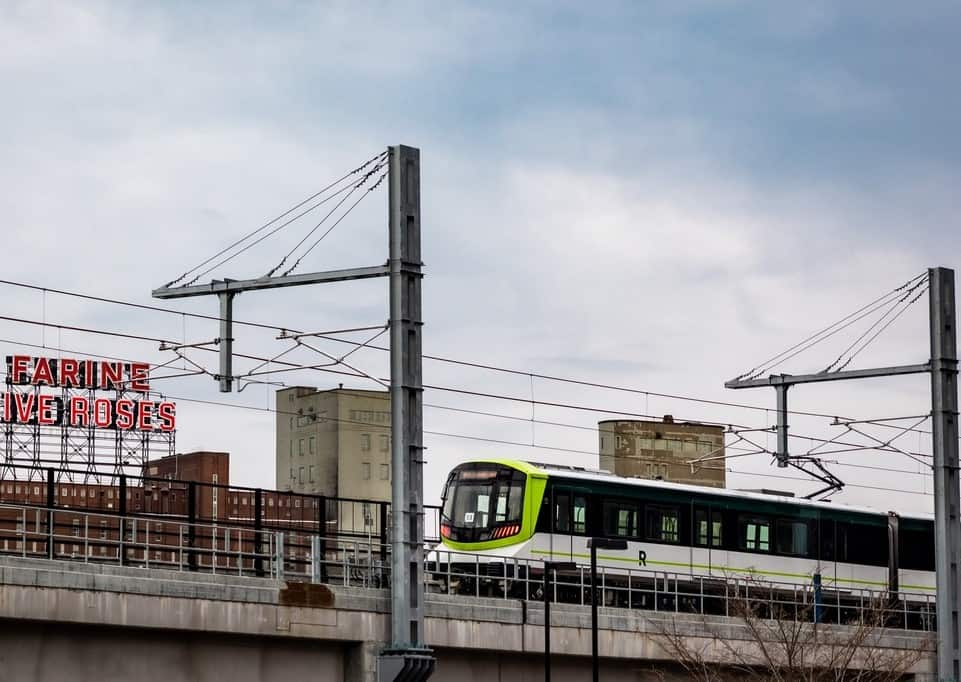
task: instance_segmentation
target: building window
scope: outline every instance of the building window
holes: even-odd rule
[[[301,457],[304,453],[304,439],[299,439],[299,443],[298,452]]]
[[[268,497],[268,505],[269,507],[273,507],[274,505],[274,500],[271,496],[269,499]]]
[[[389,452],[390,448],[390,437],[387,435],[380,435],[380,452]]]
[[[303,484],[304,482],[304,468],[302,465],[299,469],[298,474],[299,472],[298,480],[299,484]]]
[[[300,498],[296,498],[298,499],[295,499],[295,508],[300,508],[301,506],[301,502]]]
[[[363,462],[362,464],[363,480],[369,480],[371,476],[371,467],[369,462]]]
[[[85,498],[86,496],[86,490],[85,488],[81,488],[80,491],[80,496],[81,498]]]
[[[100,539],[107,539],[107,521],[103,519],[100,523]]]
[[[389,480],[389,464],[380,464],[380,480]]]
[[[310,464],[309,469],[309,482],[313,483],[314,482],[314,476],[315,466]]]
[[[371,447],[371,438],[370,434],[361,434],[361,450],[367,452],[365,451],[370,451]]]
[[[248,502],[248,498],[246,496],[242,496],[244,497],[241,497],[241,505],[243,506],[247,506]]]
[[[311,455],[312,454],[314,453],[315,441],[315,437],[311,436],[310,438],[309,436],[308,447],[308,451]]]
[[[79,519],[73,519],[72,524],[73,527],[72,530],[73,537],[79,537],[80,535]]]
[[[38,486],[34,486],[33,490],[33,494],[35,495],[39,495],[40,491],[40,490]]]

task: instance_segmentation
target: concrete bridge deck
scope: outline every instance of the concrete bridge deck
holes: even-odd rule
[[[389,634],[389,593],[385,590],[329,587],[264,579],[0,557],[0,680],[50,682],[85,680],[155,682],[264,682],[268,680],[341,680],[371,682],[376,679],[376,656]],[[438,666],[433,679],[466,682],[543,679],[543,607],[536,602],[429,594],[425,607],[426,640],[436,651]],[[745,622],[741,619],[600,608],[602,678],[607,682],[687,678],[664,642],[665,632],[679,632],[709,660],[723,660],[724,650],[717,640],[753,642]],[[552,608],[553,679],[584,680],[590,671],[590,608],[556,603]],[[932,634],[908,631],[888,631],[877,646],[888,651],[933,650]],[[932,653],[924,653],[911,669],[925,680],[935,664]]]

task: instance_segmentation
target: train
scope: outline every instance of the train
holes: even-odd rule
[[[590,557],[589,538],[610,538],[623,541],[624,550],[598,550],[596,560],[609,585],[630,573],[636,585],[668,573],[681,582],[715,585],[758,579],[785,591],[809,590],[816,575],[823,590],[835,600],[870,590],[902,601],[932,603],[935,589],[934,517],[794,498],[786,495],[713,488],[646,479],[620,477],[606,472],[512,460],[488,459],[461,463],[450,472],[443,490],[440,523],[441,543],[431,555],[431,567],[445,590],[481,592],[477,582],[485,582],[485,589],[515,590],[543,572],[544,561],[586,564]]]

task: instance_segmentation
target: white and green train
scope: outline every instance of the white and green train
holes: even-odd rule
[[[632,574],[668,572],[676,576],[723,581],[746,578],[782,584],[786,590],[810,587],[814,574],[820,574],[824,589],[839,595],[869,589],[901,597],[904,601],[924,601],[935,592],[933,518],[772,495],[678,484],[506,460],[478,460],[459,465],[450,473],[444,490],[441,523],[442,544],[434,555],[437,575],[477,574],[476,565],[486,565],[486,574],[505,585],[520,564],[531,578],[543,560],[585,563],[589,560],[588,538],[597,537],[625,539],[628,549],[598,551],[598,564],[609,577],[633,568]]]

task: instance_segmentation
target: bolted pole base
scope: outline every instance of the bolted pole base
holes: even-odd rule
[[[431,649],[409,649],[405,650],[391,649],[385,649],[378,658],[377,675],[377,682],[418,682],[429,679],[434,672],[436,660]]]

